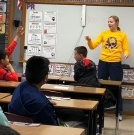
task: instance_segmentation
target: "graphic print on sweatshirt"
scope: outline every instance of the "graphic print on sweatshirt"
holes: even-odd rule
[[[114,37],[109,37],[106,42],[105,49],[117,49],[118,48],[117,43],[117,39]]]

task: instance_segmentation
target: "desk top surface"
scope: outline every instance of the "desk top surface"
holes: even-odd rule
[[[98,88],[88,87],[78,86],[68,85],[64,85],[48,84],[44,84],[41,88],[41,90],[48,90],[59,91],[66,92],[81,93],[94,94],[103,95],[105,92],[105,88]],[[12,88],[16,88],[21,82],[5,81],[0,81],[0,87]]]
[[[101,88],[87,87],[79,86],[67,85],[63,85],[49,84],[44,84],[41,88],[41,90],[50,90],[57,91],[66,92],[81,93],[94,94],[103,95],[104,94],[106,89],[105,88]]]
[[[122,81],[118,81],[106,80],[99,80],[101,84],[101,85],[105,85],[116,86],[121,86]]]
[[[0,81],[0,87],[15,88],[22,82],[7,81]]]
[[[55,107],[58,108],[65,108],[74,109],[89,110],[93,110],[97,108],[98,102],[99,101],[87,100],[73,99],[67,100],[63,100],[63,99],[60,101],[56,101],[56,103]]]
[[[5,97],[1,99],[0,98],[0,103],[10,103],[12,96],[13,95],[8,95],[10,96]]]
[[[10,95],[12,94],[8,93],[0,93],[0,99],[1,99]]]
[[[54,101],[58,104],[55,105],[56,108],[64,108],[77,109],[88,110],[92,110],[96,109],[97,105],[98,105],[98,101],[88,100],[81,100],[77,99],[63,100],[63,99],[60,101]],[[11,94],[10,96],[8,96],[4,98],[0,99],[0,103],[10,103],[12,96]]]
[[[84,129],[78,128],[63,127],[57,126],[41,125],[37,127],[20,126],[15,125],[10,125],[10,127],[17,131],[22,135],[84,135]]]

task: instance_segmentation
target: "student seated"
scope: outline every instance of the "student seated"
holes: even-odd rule
[[[15,48],[17,44],[18,39],[23,35],[24,31],[23,32],[23,27],[20,26],[17,30],[17,31],[16,35],[14,39],[5,51],[5,49],[0,49],[0,80],[13,81],[18,81],[18,74],[16,73],[15,72],[12,66],[9,62],[9,56],[11,55]]]
[[[52,103],[47,99],[45,95],[40,92],[40,89],[42,85],[46,83],[48,77],[49,67],[49,60],[46,58],[39,56],[34,56],[30,58],[29,58],[26,64],[26,72],[25,70],[26,79],[27,81],[21,83],[15,90],[12,97],[11,101],[9,105],[9,112],[19,115],[28,117],[32,119],[35,123],[39,123],[51,125],[57,125],[57,122],[54,108]]]
[[[20,135],[20,133],[19,133],[13,129],[7,126],[0,125],[0,135]]]
[[[91,60],[85,57],[87,57],[87,48],[83,46],[79,46],[75,48],[74,51],[74,57],[77,62],[75,63],[74,68],[74,80],[77,81],[78,84],[84,84],[89,85],[95,87],[100,87],[100,84],[96,76],[96,67],[95,63]]]
[[[8,120],[2,110],[0,106],[0,125],[8,126],[9,122],[8,124]]]

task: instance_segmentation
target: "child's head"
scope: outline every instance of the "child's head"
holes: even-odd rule
[[[13,129],[7,126],[4,126],[0,125],[0,135],[20,135],[20,133],[19,133]]]
[[[87,48],[84,46],[79,46],[75,48],[74,51],[74,57],[76,61],[78,61],[82,60],[87,57]]]
[[[8,65],[9,63],[9,59],[7,54],[5,50],[4,49],[0,49],[0,65],[3,65],[3,67]]]
[[[50,63],[48,59],[44,57],[40,56],[34,56],[30,58],[29,58],[26,64],[26,70],[25,72],[26,76],[26,80],[30,83],[34,84],[38,84],[42,82],[43,83],[45,83],[47,80],[49,69],[49,63]]]

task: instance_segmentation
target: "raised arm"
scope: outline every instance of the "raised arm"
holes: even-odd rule
[[[21,26],[17,28],[16,35],[14,39],[9,45],[6,50],[8,56],[10,56],[14,50],[17,44],[18,39],[24,34],[24,31],[22,26]]]

